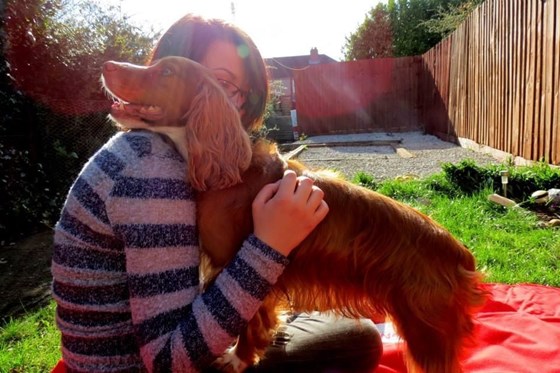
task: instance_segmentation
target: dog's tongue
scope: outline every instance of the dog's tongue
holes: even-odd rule
[[[161,119],[164,115],[162,108],[158,106],[143,105],[135,104],[131,104],[115,103],[112,108],[119,111],[124,111],[126,114],[138,117],[147,120],[152,121]]]

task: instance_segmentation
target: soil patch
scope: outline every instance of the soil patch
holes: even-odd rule
[[[53,231],[48,230],[31,236],[12,245],[0,247],[0,282],[1,286],[0,299],[0,326],[13,317],[46,305],[51,300],[51,286],[52,278],[50,270],[52,253]]]

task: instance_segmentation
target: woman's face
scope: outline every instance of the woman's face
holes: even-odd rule
[[[247,86],[246,73],[243,64],[243,59],[239,56],[237,47],[232,43],[224,41],[214,41],[208,48],[205,57],[201,60],[201,64],[214,71],[215,76],[226,92],[231,101],[239,110],[241,115],[243,115],[242,106],[245,102],[248,90]]]

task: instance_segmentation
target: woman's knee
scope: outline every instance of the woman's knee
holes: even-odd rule
[[[267,352],[258,371],[268,372],[281,371],[274,368],[288,369],[292,372],[324,372],[328,371],[347,372],[370,372],[378,365],[382,352],[382,343],[380,334],[374,323],[366,319],[352,319],[341,317],[328,313],[313,313],[300,315],[284,326]]]

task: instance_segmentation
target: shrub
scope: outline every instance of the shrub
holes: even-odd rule
[[[361,171],[357,172],[353,179],[353,183],[373,190],[377,189],[378,186],[373,177],[373,176]]]
[[[560,188],[560,169],[552,167],[546,163],[540,162],[532,166],[514,168],[510,172],[508,187],[508,195],[520,200],[526,200],[530,198],[531,194],[537,190],[547,190],[553,188]]]
[[[476,165],[474,161],[470,160],[465,160],[455,164],[447,163],[442,166],[443,172],[447,180],[459,190],[468,195],[472,195],[485,188],[489,187],[496,193],[502,193],[502,187],[500,171],[505,170],[509,171],[509,180],[507,186],[507,192],[508,198],[520,201],[527,201],[535,190],[546,190],[560,187],[560,169],[552,167],[546,163],[542,162],[529,166],[508,166],[490,165],[483,167]]]
[[[489,185],[493,186],[494,181],[493,180],[495,171],[490,168],[484,168],[476,165],[475,161],[468,159],[455,164],[447,163],[442,164],[442,170],[449,182],[455,186],[459,190],[467,195],[471,195],[476,193]]]
[[[58,218],[69,186],[71,183],[77,168],[77,157],[75,153],[66,153],[60,143],[54,142],[51,151],[56,158],[55,165],[66,173],[68,177],[51,177],[52,173],[48,172],[42,163],[31,161],[28,150],[20,150],[0,143],[0,193],[3,197],[3,207],[0,216],[0,243],[6,243],[36,232],[47,226],[52,226]]]
[[[5,146],[0,142],[0,170],[2,170],[0,177],[0,193],[3,197],[3,211],[0,217],[0,241],[12,240],[38,228],[41,222],[49,218],[49,206],[52,202],[49,183],[41,163],[33,164],[30,160],[28,152]]]

